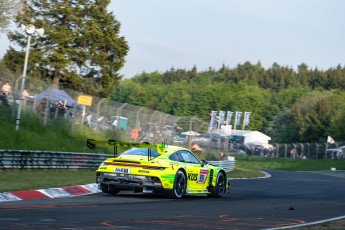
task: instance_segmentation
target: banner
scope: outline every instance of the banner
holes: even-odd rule
[[[225,116],[225,111],[220,111],[219,114],[220,115],[219,126],[220,128],[223,124],[224,126]]]
[[[239,126],[241,123],[242,112],[237,112],[236,110],[236,126]]]
[[[232,118],[233,114],[233,112],[229,111],[227,111],[227,120],[226,124],[229,125],[231,125]]]
[[[210,125],[211,129],[212,127],[216,127],[217,123],[216,117],[217,115],[217,111],[211,111]]]
[[[251,112],[245,112],[244,117],[244,124],[245,126],[249,126],[250,120],[250,118]]]

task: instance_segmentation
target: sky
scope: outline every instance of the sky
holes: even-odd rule
[[[124,66],[120,71],[124,78],[131,78],[136,75],[144,72],[149,73],[156,71],[162,73],[172,68],[189,70],[196,66],[198,71],[203,71],[209,68],[219,69],[224,65],[231,68],[248,61],[254,64],[260,62],[264,68],[270,68],[275,63],[297,69],[298,65],[304,63],[310,68],[324,70],[340,65],[345,67],[345,1],[341,0],[183,0],[112,0],[108,8],[121,24],[120,35],[125,37],[130,48]],[[0,59],[9,45],[5,35],[1,35]]]

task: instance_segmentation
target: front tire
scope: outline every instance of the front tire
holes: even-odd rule
[[[174,184],[173,189],[173,190],[169,192],[169,197],[175,199],[180,199],[185,194],[187,185],[187,179],[185,174],[182,170],[178,170],[175,176]]]
[[[226,191],[226,177],[223,172],[219,172],[216,179],[216,185],[211,187],[210,190],[210,194],[207,195],[210,197],[218,198],[222,197],[223,193],[227,192]]]

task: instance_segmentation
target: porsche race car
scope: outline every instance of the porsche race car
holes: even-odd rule
[[[215,166],[208,164],[205,160],[201,161],[189,150],[182,147],[162,144],[154,145],[147,143],[115,142],[115,140],[99,141],[88,138],[87,143],[88,148],[94,149],[98,144],[114,146],[114,157],[109,158],[102,162],[96,173],[96,181],[102,192],[114,195],[124,190],[130,190],[134,192],[160,194],[164,194],[171,198],[179,199],[187,194],[206,194],[210,197],[214,197],[218,198],[229,191],[229,183],[225,171],[220,167]],[[117,146],[130,148],[117,156]]]

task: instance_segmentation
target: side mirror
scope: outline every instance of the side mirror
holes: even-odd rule
[[[205,165],[207,165],[209,163],[204,159],[202,160],[201,161],[202,166]]]

